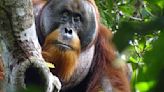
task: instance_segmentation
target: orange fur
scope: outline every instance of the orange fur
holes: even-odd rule
[[[0,81],[4,79],[4,72],[2,60],[2,57],[0,55]]]
[[[42,7],[45,3],[46,2],[48,1],[46,0],[32,0],[33,5],[42,5]]]
[[[98,37],[96,43],[96,51],[94,56],[94,60],[91,62],[95,62],[95,65],[91,67],[93,68],[91,72],[92,73],[91,76],[92,76],[90,82],[88,83],[89,85],[86,92],[98,92],[103,89],[100,82],[103,75],[104,77],[104,75],[110,80],[112,87],[113,92],[131,92],[130,89],[130,87],[127,75],[126,74],[122,69],[122,67],[116,67],[112,64],[118,63],[114,61],[116,57],[114,46],[112,43],[112,34],[110,30],[109,30],[104,26],[100,24],[99,26],[99,30]]]
[[[123,71],[121,66],[119,67],[114,66],[115,63],[119,63],[115,61],[115,52],[114,47],[112,43],[111,36],[112,38],[112,34],[111,31],[108,30],[105,26],[101,25],[98,27],[101,29],[99,29],[101,33],[100,34],[104,37],[99,39],[101,39],[105,38],[103,39],[105,40],[101,41],[102,45],[102,47],[106,48],[106,51],[108,52],[104,53],[104,55],[106,58],[106,66],[104,67],[106,72],[107,73],[111,83],[113,87],[114,92],[130,92],[130,87],[128,79],[126,74],[125,71]],[[120,63],[122,63],[121,60]],[[103,45],[104,42],[104,47]],[[108,56],[105,56],[106,55]],[[124,63],[123,64],[124,66]]]
[[[43,46],[43,50],[42,54],[44,58],[47,62],[50,62],[54,64],[55,65],[55,69],[52,72],[56,74],[61,80],[68,81],[72,75],[76,67],[77,60],[80,52],[80,42],[78,38],[74,38],[70,43],[70,45],[75,49],[73,50],[69,50],[63,51],[58,48],[58,46],[57,48],[53,42],[56,40],[58,40],[59,34],[59,33],[57,30],[53,32],[49,35],[47,37]]]
[[[89,76],[89,80],[87,81],[87,85],[83,85],[82,83],[82,86],[87,86],[85,91],[83,92],[98,92],[102,89],[100,81],[102,76],[105,75],[110,80],[113,90],[113,92],[130,92],[130,87],[127,76],[126,75],[124,71],[122,71],[122,67],[115,66],[116,62],[115,61],[116,58],[114,45],[112,43],[112,35],[111,31],[106,28],[105,26],[101,25],[100,21],[100,17],[99,13],[98,8],[95,3],[95,0],[87,0],[88,2],[92,4],[95,10],[96,14],[96,21],[98,25],[98,38],[97,36],[94,46],[95,44],[95,54],[93,58],[93,61],[91,61],[95,64],[91,66],[91,69],[88,75]],[[61,79],[66,81],[69,80],[73,73],[75,68],[76,68],[77,59],[80,53],[80,42],[78,37],[75,37],[70,44],[76,50],[66,51],[62,51],[59,49],[53,44],[54,40],[59,39],[59,32],[56,30],[47,36],[43,47],[43,51],[42,53],[45,60],[54,64],[56,68],[51,72],[56,73]]]

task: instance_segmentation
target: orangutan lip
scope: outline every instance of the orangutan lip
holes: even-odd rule
[[[55,41],[54,44],[60,48],[65,49],[73,49],[73,47],[69,45],[63,43],[59,41]]]

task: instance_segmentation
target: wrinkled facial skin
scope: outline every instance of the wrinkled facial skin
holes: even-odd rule
[[[69,46],[70,45],[72,44],[68,44],[70,40],[71,40],[76,37],[74,37],[73,33],[76,33],[80,41],[81,49],[82,50],[86,48],[90,45],[92,44],[96,37],[97,33],[96,19],[95,12],[92,6],[88,1],[82,0],[50,0],[45,6],[42,11],[41,13],[40,20],[40,26],[42,33],[43,31],[44,37],[45,37],[52,32],[58,29],[61,37],[58,37],[55,41],[58,41],[59,39],[60,38],[64,39],[62,40],[65,45],[66,42]],[[40,42],[42,46],[43,43],[44,42]]]

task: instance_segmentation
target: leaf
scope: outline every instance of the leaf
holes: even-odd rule
[[[45,62],[46,66],[50,68],[55,68],[54,64],[47,62]]]
[[[157,18],[149,22],[129,22],[125,21],[120,24],[120,28],[119,29],[114,36],[114,42],[116,45],[119,51],[121,51],[125,49],[129,44],[129,41],[133,39],[134,35],[134,33],[136,33],[144,36],[145,35],[150,34],[157,31],[157,30],[164,29],[164,17],[160,17],[158,18]]]
[[[136,89],[140,90],[138,91],[141,92],[145,92],[149,91],[149,89],[153,87],[155,83],[154,81],[149,81],[151,82],[140,82],[136,84]]]

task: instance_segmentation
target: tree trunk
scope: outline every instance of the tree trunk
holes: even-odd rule
[[[40,45],[39,45],[36,33],[34,19],[31,0],[0,0],[0,44],[2,48],[2,57],[4,66],[5,74],[5,80],[2,82],[1,80],[1,88],[3,83],[3,91],[6,92],[16,92],[20,91],[22,92],[32,90],[34,90],[30,88],[38,89],[38,92],[57,92],[61,89],[61,85],[57,77],[53,76],[49,70],[48,67],[46,67],[44,59],[42,58]],[[37,92],[36,90],[33,92]]]

